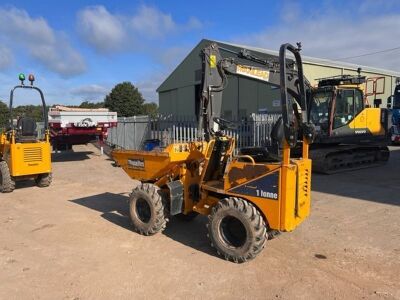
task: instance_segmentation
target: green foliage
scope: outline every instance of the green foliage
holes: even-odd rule
[[[43,115],[42,106],[40,105],[24,105],[22,106],[18,106],[13,108],[13,119],[17,119],[19,115],[20,116],[24,116],[33,118],[35,121],[39,122],[43,121]],[[4,102],[0,101],[0,128],[4,128],[8,123],[9,117],[9,108]]]
[[[8,107],[4,102],[0,101],[0,129],[5,127],[8,121],[9,115],[9,111]]]
[[[138,90],[132,83],[128,82],[124,82],[119,84],[114,87],[109,95],[107,95],[104,102],[106,107],[112,111],[117,112],[119,117],[128,117],[143,114],[143,107],[144,99],[141,94]]]
[[[14,108],[13,109],[13,119],[15,119],[19,116],[23,116],[32,118],[36,121],[38,122],[43,121],[43,109],[41,105],[21,105],[23,106],[18,106]]]
[[[153,102],[149,102],[151,103],[144,103],[142,107],[142,112],[144,115],[148,115],[152,117],[155,117],[158,113],[158,105],[155,103]]]
[[[100,108],[104,108],[104,102],[93,102],[86,101],[82,102],[79,106],[79,108],[84,108],[93,109]]]

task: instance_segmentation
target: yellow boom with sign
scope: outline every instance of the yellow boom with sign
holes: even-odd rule
[[[12,89],[10,95],[10,110],[9,123],[6,129],[1,132],[0,139],[0,192],[12,192],[15,188],[15,184],[16,180],[34,179],[39,187],[46,187],[50,185],[52,180],[51,171],[51,151],[47,121],[46,105],[42,91],[33,85],[34,79],[34,75],[29,75],[30,85],[24,85],[25,76],[20,73],[19,78],[22,83]],[[14,91],[21,88],[37,90],[40,95],[43,107],[44,128],[45,132],[43,138],[39,138],[36,129],[36,122],[31,118],[20,115],[15,125],[13,118],[13,105]]]
[[[168,218],[175,215],[188,221],[200,214],[209,216],[208,231],[212,246],[226,259],[236,262],[244,262],[253,258],[260,253],[269,238],[282,231],[292,231],[309,216],[311,196],[311,161],[308,157],[308,148],[313,139],[313,126],[308,122],[305,89],[300,49],[288,44],[281,45],[279,61],[263,61],[244,50],[229,58],[222,58],[218,45],[213,43],[203,50],[203,69],[200,131],[202,135],[198,142],[171,144],[161,151],[150,151],[113,150],[112,156],[130,177],[142,181],[130,194],[130,216],[135,230],[141,234],[151,235],[161,231],[165,228]],[[273,127],[271,137],[274,147],[263,153],[249,153],[245,155],[234,155],[235,139],[223,133],[234,125],[220,117],[223,90],[227,83],[227,74],[237,75],[255,78],[267,82],[281,89],[282,116]],[[300,142],[303,153],[295,158],[291,157],[291,150]],[[286,51],[292,52],[295,60],[286,59]],[[293,98],[298,105],[290,106],[288,94]],[[242,65],[243,59],[251,63],[247,68]]]

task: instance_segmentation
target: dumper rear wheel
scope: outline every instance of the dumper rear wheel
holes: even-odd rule
[[[220,200],[218,204],[214,206],[209,217],[208,231],[212,246],[217,250],[218,254],[222,256],[226,259],[237,263],[241,263],[253,259],[264,247],[267,240],[267,227],[263,218],[254,205],[241,198],[232,197]]]
[[[153,235],[165,229],[167,221],[165,206],[162,195],[162,191],[156,186],[152,184],[143,183],[133,190],[130,196],[130,216],[135,230],[139,233],[145,235]]]
[[[13,191],[15,188],[15,182],[13,178],[10,174],[10,171],[6,161],[0,161],[0,192],[4,193],[8,193]]]
[[[40,187],[47,187],[51,185],[52,179],[52,173],[46,173],[44,174],[40,174],[35,180],[37,186]]]

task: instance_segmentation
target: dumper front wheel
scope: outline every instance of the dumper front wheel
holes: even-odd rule
[[[237,263],[241,263],[253,259],[264,247],[267,240],[267,227],[263,218],[255,207],[249,202],[240,198],[233,197],[220,200],[218,204],[214,206],[209,217],[208,231],[212,246],[217,250],[218,254],[222,256],[226,259]]]
[[[153,184],[143,183],[133,190],[130,196],[130,216],[135,230],[139,233],[145,235],[152,235],[162,231],[166,226],[167,221],[166,212],[161,190]]]

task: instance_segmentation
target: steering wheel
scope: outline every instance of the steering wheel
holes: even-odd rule
[[[231,121],[218,117],[214,117],[213,120],[216,123],[220,126],[220,130],[230,129],[234,129],[236,128],[235,124]]]

